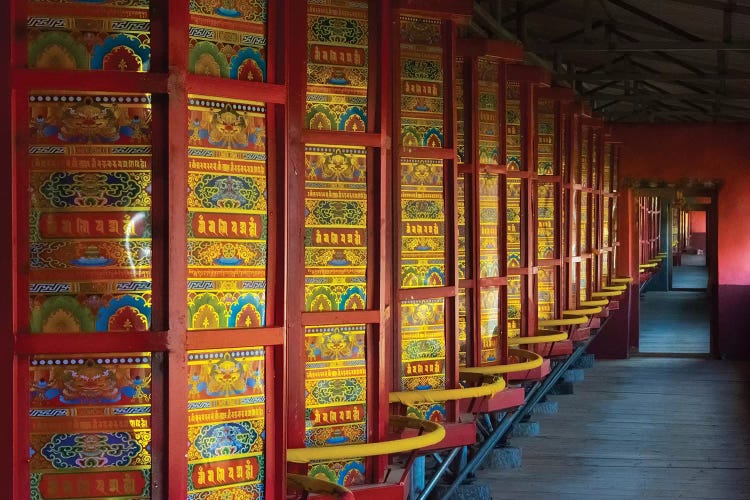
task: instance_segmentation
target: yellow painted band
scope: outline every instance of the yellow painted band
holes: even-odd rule
[[[609,300],[605,298],[605,299],[594,300],[586,301],[582,301],[581,300],[580,305],[586,307],[601,307],[606,306],[609,304]]]
[[[287,474],[287,489],[296,492],[303,492],[326,495],[333,496],[336,498],[353,498],[353,493],[348,489],[336,483],[308,476],[297,474]]]
[[[560,319],[544,320],[540,320],[537,324],[541,327],[570,326],[572,326],[584,324],[588,322],[588,318],[584,316],[576,316],[576,317]]]
[[[586,308],[571,310],[564,310],[563,313],[564,316],[582,316],[598,314],[602,312],[602,307],[589,307],[591,308]]]
[[[618,283],[616,284],[623,283],[628,284],[633,282],[633,278],[631,277],[614,277],[616,278],[612,278],[609,280],[613,283]]]
[[[622,291],[600,291],[598,292],[594,292],[592,293],[592,297],[599,297],[597,298],[606,297],[613,297],[618,296],[622,294]]]
[[[509,364],[475,367],[462,367],[459,371],[460,374],[470,374],[490,376],[531,370],[540,367],[543,363],[543,359],[539,354],[523,349],[509,348],[508,351],[509,356],[518,357],[525,360],[519,363],[513,363]],[[525,337],[529,339],[534,337]]]
[[[549,333],[539,334],[539,332],[533,336],[521,337],[521,336],[508,339],[508,345],[511,346],[526,345],[556,342],[567,340],[568,336],[567,332],[549,331],[542,330],[541,332],[551,332]]]
[[[400,403],[409,406],[422,403],[431,403],[437,401],[452,401],[471,398],[491,396],[505,389],[506,383],[502,378],[489,383],[474,387],[450,389],[439,389],[415,391],[408,391],[390,392],[389,397],[389,403]]]
[[[650,268],[654,268],[658,266],[658,263],[649,263],[647,264],[641,264],[640,263],[639,268],[643,269]]]
[[[376,443],[366,443],[325,447],[287,449],[287,461],[295,463],[308,463],[314,461],[328,461],[341,460],[359,457],[366,457],[406,452],[434,445],[442,441],[445,436],[445,428],[438,423],[412,417],[398,416],[390,416],[388,421],[391,425],[402,429],[406,428],[421,429],[424,433],[417,436]]]
[[[664,259],[662,258],[652,258],[654,259],[649,259],[649,263],[653,263],[657,264],[661,262]]]

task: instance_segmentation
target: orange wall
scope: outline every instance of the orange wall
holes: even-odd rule
[[[719,221],[719,234],[718,285],[750,285],[750,124],[640,124],[613,126],[613,136],[622,141],[620,177],[655,179],[676,182],[687,177],[698,180],[723,179],[723,184],[718,197]]]

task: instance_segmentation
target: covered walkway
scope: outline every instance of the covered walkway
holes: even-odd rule
[[[521,469],[481,471],[478,478],[490,484],[494,499],[667,499],[678,498],[701,499],[750,499],[750,377],[750,366],[746,363],[698,359],[652,358],[635,358],[624,361],[597,361],[593,369],[586,371],[586,380],[575,385],[575,395],[555,396],[560,406],[559,414],[534,416],[541,426],[541,436],[513,439],[512,444],[523,449],[523,465]]]

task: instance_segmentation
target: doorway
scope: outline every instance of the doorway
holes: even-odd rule
[[[686,193],[676,190],[671,193],[662,193],[661,248],[671,250],[659,270],[642,288],[640,303],[640,318],[639,355],[709,356],[712,351],[712,311],[715,295],[711,289],[712,277],[716,277],[716,240],[715,193]]]

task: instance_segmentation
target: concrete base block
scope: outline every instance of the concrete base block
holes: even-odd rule
[[[537,403],[531,411],[532,414],[537,414],[550,415],[557,414],[559,410],[559,403],[556,401],[542,401]]]
[[[450,496],[448,500],[492,500],[492,495],[488,484],[478,481],[460,485],[457,489],[455,493]],[[433,492],[434,497],[442,499],[450,486],[448,485],[439,485]]]
[[[551,395],[570,395],[574,394],[573,383],[564,380],[560,380],[552,388],[549,393]]]
[[[534,437],[540,435],[540,426],[539,422],[528,421],[530,422],[520,422],[515,425],[512,429],[511,433],[511,437]]]
[[[595,361],[595,354],[582,354],[576,362],[572,364],[571,368],[578,369],[588,369],[593,368]]]
[[[584,380],[584,369],[568,369],[562,376],[562,380],[566,382],[580,382]]]
[[[502,446],[491,451],[483,463],[487,470],[500,470],[520,468],[522,464],[522,453],[520,448],[509,446]]]

